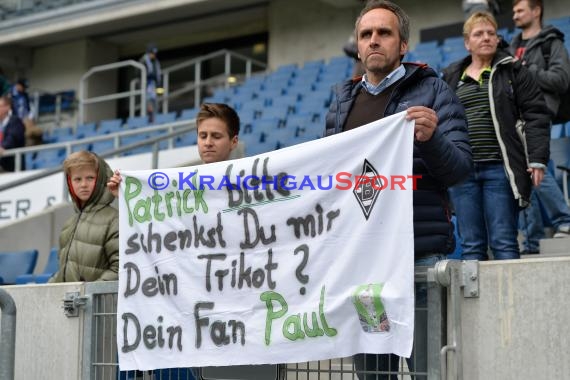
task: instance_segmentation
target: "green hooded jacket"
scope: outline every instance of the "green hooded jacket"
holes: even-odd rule
[[[110,167],[103,159],[99,158],[99,166],[96,183],[93,193],[81,210],[78,200],[71,191],[77,215],[67,220],[60,234],[59,269],[48,282],[110,281],[118,279],[119,255],[119,224],[118,211],[110,205],[115,198],[106,187],[107,180],[112,174]]]

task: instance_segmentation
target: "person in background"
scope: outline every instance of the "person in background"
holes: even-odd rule
[[[455,244],[447,191],[447,187],[458,183],[465,179],[471,170],[471,154],[464,111],[454,92],[441,80],[436,72],[427,66],[400,62],[408,50],[409,30],[409,17],[399,6],[388,1],[368,1],[355,23],[355,37],[358,49],[358,55],[365,68],[365,74],[361,77],[354,78],[336,86],[333,100],[326,118],[325,136],[341,133],[396,113],[406,111],[408,119],[415,121],[414,133],[413,174],[422,176],[413,195],[415,266],[432,266],[453,251]],[[359,379],[390,378],[373,372],[397,370],[400,357],[393,355],[358,354],[354,360]],[[415,317],[414,351],[408,365],[411,371],[427,373],[427,316],[425,312],[417,311]],[[416,308],[425,308],[427,304],[427,287],[420,283],[416,288]],[[363,370],[371,371],[370,375],[361,374]],[[395,380],[398,376],[393,373],[389,376]]]
[[[568,52],[564,46],[564,34],[551,25],[543,26],[543,4],[541,0],[513,0],[513,20],[517,28],[521,29],[520,33],[514,36],[509,48],[510,52],[526,67],[538,84],[544,96],[546,104],[553,115],[557,114],[560,103],[560,95],[566,91],[570,84],[570,63]],[[565,201],[564,196],[553,175],[546,169],[542,183],[533,189],[531,196],[531,205],[522,211],[519,217],[519,226],[524,237],[522,254],[539,254],[539,240],[545,237],[541,206],[555,229],[554,238],[570,237],[570,209]]]
[[[106,281],[118,280],[119,256],[119,224],[118,211],[110,205],[115,199],[105,186],[113,172],[105,161],[94,153],[86,151],[79,151],[69,155],[63,163],[64,171],[67,181],[69,193],[74,204],[76,214],[66,221],[61,231],[59,245],[59,270],[50,278],[49,282]]]
[[[354,64],[352,74],[353,77],[361,76],[365,73],[365,69],[361,61],[358,56],[358,50],[354,35],[352,35],[343,47],[343,51],[346,55],[354,60]]]
[[[161,66],[157,56],[158,52],[156,45],[151,43],[147,46],[145,54],[140,59],[141,63],[145,65],[146,69],[146,94],[147,112],[150,122],[153,122],[155,113],[158,112],[158,93],[162,91],[162,77]]]
[[[474,167],[465,183],[451,187],[449,191],[456,212],[459,235],[462,240],[462,258],[466,260],[487,260],[489,246],[495,259],[516,259],[520,257],[517,238],[518,212],[529,204],[532,185],[540,186],[549,157],[550,119],[542,93],[524,66],[502,49],[498,49],[501,41],[497,34],[497,22],[491,14],[486,12],[475,12],[464,24],[463,31],[465,46],[470,55],[443,70],[443,78],[456,92],[466,111],[470,143],[472,147]],[[517,122],[522,118],[524,127]]]
[[[462,7],[464,14],[466,20],[474,13],[483,11],[491,13],[496,16],[500,14],[501,10],[499,2],[496,0],[462,0]]]
[[[0,96],[0,172],[11,172],[15,170],[15,157],[11,156],[3,157],[4,150],[18,148],[25,146],[25,128],[22,122],[12,111],[12,105],[11,98],[7,95]],[[25,163],[23,159],[21,163],[22,170],[25,169]]]
[[[26,79],[20,78],[12,87],[11,93],[12,101],[12,110],[22,121],[25,127],[26,142],[26,146],[37,145],[42,143],[43,132],[41,128],[37,127],[34,122],[34,110],[30,102],[29,96],[27,92],[28,84]]]

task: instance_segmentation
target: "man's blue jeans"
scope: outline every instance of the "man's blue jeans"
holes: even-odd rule
[[[466,181],[449,189],[449,193],[455,209],[457,220],[458,233],[462,240],[462,260],[488,260],[487,250],[489,246],[495,259],[516,259],[520,257],[517,238],[518,231],[517,222],[519,209],[502,164],[496,163],[474,163],[474,169]]]
[[[411,372],[423,373],[427,373],[428,366],[427,359],[428,335],[427,328],[428,318],[427,314],[428,294],[427,283],[415,283],[415,307],[414,330],[414,345],[413,352],[410,358],[406,359],[408,367]],[[358,378],[361,380],[397,380],[398,366],[400,357],[393,354],[356,354],[353,359]],[[435,255],[415,260],[415,267],[421,266],[432,267],[439,261],[446,259],[446,255]],[[414,379],[427,379],[427,376],[421,376],[415,375]],[[359,373],[363,371],[372,372],[367,374]],[[373,372],[382,372],[380,374]]]
[[[543,180],[539,186],[534,188],[531,197],[531,205],[520,212],[519,226],[525,239],[523,243],[524,249],[530,251],[539,251],[539,240],[545,237],[544,230],[544,225],[542,217],[541,206],[550,222],[555,229],[559,229],[562,226],[570,225],[570,209],[566,203],[562,192],[555,179],[549,171],[546,171]]]

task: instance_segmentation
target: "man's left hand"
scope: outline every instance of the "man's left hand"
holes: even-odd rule
[[[407,120],[415,120],[415,126],[414,133],[416,141],[423,142],[429,141],[433,135],[437,127],[438,122],[438,118],[436,112],[429,108],[422,106],[414,106],[407,109]]]

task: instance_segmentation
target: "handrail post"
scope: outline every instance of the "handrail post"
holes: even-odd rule
[[[225,79],[224,88],[228,88],[229,87],[229,83],[228,79],[231,74],[231,57],[230,52],[226,52],[225,57],[225,70],[224,75],[225,73]]]
[[[201,103],[200,95],[201,89],[201,62],[197,62],[195,65],[195,86],[194,93],[195,91],[194,102],[194,108],[198,109]]]
[[[164,72],[163,77],[163,91],[164,89],[163,96],[163,105],[162,110],[164,114],[168,113],[169,107],[169,81],[170,77],[169,72]]]
[[[3,289],[0,288],[0,310],[2,311],[0,333],[0,341],[2,344],[2,348],[0,351],[0,380],[10,380],[14,379],[15,355],[16,331],[16,320],[17,310],[15,302],[9,293]]]
[[[140,70],[140,79],[141,87],[140,91],[136,91],[134,93],[140,92],[143,107],[141,107],[141,116],[146,116],[146,68],[142,63],[132,60],[127,60],[99,66],[92,67],[81,77],[79,85],[79,124],[84,124],[85,120],[85,109],[86,104],[117,99],[131,96],[132,93],[115,95],[113,94],[105,96],[101,96],[90,102],[87,101],[91,99],[86,98],[87,81],[89,77],[96,73],[120,68],[130,66]]]
[[[129,90],[130,90],[129,101],[129,117],[131,118],[135,116],[136,102],[136,97],[135,93],[136,89],[136,85],[140,79],[136,78],[135,78],[130,81]]]
[[[252,62],[249,58],[246,62],[246,77],[248,80],[251,76],[252,70]]]
[[[60,93],[56,94],[55,111],[55,123],[59,128],[61,125],[61,111],[62,99],[62,95],[63,94]]]

